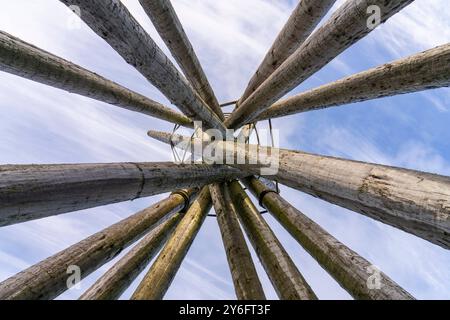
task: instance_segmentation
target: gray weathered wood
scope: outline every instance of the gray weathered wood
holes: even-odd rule
[[[262,202],[264,206],[280,223],[311,255],[336,281],[356,299],[385,300],[405,300],[414,299],[411,295],[402,288],[381,271],[377,280],[380,284],[379,288],[370,281],[370,277],[375,273],[374,265],[340,242],[317,224],[302,213],[285,200],[278,194],[274,192],[268,192],[263,195]],[[258,198],[267,190],[266,186],[256,178],[245,178],[243,181],[250,191]]]
[[[450,44],[446,44],[424,52],[377,67],[339,80],[279,101],[258,116],[256,120],[261,120],[289,115],[297,113],[320,109],[379,98],[437,88],[450,86]]]
[[[12,224],[77,210],[119,202],[157,194],[181,188],[198,187],[212,182],[245,176],[240,170],[226,166],[213,166],[197,164],[189,164],[179,165],[169,162],[160,163],[126,163],[92,164],[36,165],[0,165],[0,226]]]
[[[231,199],[227,184],[212,184],[209,186],[215,210],[218,224],[220,229],[227,259],[234,285],[236,295],[239,300],[258,300],[265,299],[265,295],[259,279],[242,231],[238,219],[236,209]]]
[[[236,144],[234,142],[216,141],[215,150],[220,153],[227,149],[234,150],[234,164],[230,165],[255,175],[261,174],[261,168],[267,168],[265,164],[268,158],[274,163],[278,163],[278,171],[272,177],[281,183],[332,203],[357,212],[415,235],[442,247],[446,249],[450,248],[450,177],[394,167],[318,155],[297,151],[252,145]],[[151,131],[149,135],[167,144],[171,139],[174,144],[186,144],[190,139],[183,136]],[[246,159],[245,164],[237,164],[236,159],[240,153],[240,159]],[[193,144],[202,143],[194,140]]]
[[[414,0],[394,0],[390,1],[380,0],[348,0],[331,16],[329,20],[311,35],[268,79],[261,84],[225,122],[227,127],[235,129],[251,121],[271,105],[320,69],[346,49],[371,32],[374,28],[369,28],[372,13],[367,13],[369,7],[375,5],[380,8],[381,22],[384,22],[403,8],[410,4]]]
[[[167,121],[185,126],[192,127],[193,125],[191,120],[185,116],[170,109],[157,102],[147,98],[120,85],[83,68],[77,65],[38,48],[0,30],[0,70],[47,85],[91,98],[133,111],[143,113]]]
[[[314,0],[301,0],[292,13],[258,68],[256,72],[250,80],[244,93],[237,104],[240,105],[286,60],[304,41],[311,33],[320,21],[337,0],[324,0],[320,1]]]
[[[150,18],[159,34],[169,49],[185,75],[200,96],[209,107],[224,121],[224,116],[217,100],[192,46],[172,5],[169,0],[139,0],[146,13]]]
[[[211,199],[208,187],[204,187],[196,199],[191,205],[171,236],[166,244],[130,299],[137,300],[155,300],[163,298],[175,276],[182,262],[194,240],[211,207]]]
[[[204,121],[204,126],[215,128],[225,132],[225,128],[220,118],[206,104],[195,91],[148,34],[139,24],[120,0],[87,1],[83,0],[59,0],[67,6],[77,5],[80,9],[82,20],[96,33],[101,37],[122,56],[124,60],[134,67],[156,87],[174,104],[184,113],[191,118]]]
[[[280,299],[285,300],[306,300],[317,299],[314,293],[281,244],[260,213],[237,180],[228,183],[231,197],[236,209],[237,214],[248,236]]]
[[[116,263],[85,292],[80,296],[79,300],[109,300],[118,299],[121,295],[129,286],[152,259],[163,245],[183,215],[182,213],[177,213],[150,231],[125,255]]]
[[[79,266],[81,273],[81,278],[85,277],[116,256],[126,247],[138,239],[165,217],[169,218],[185,207],[185,198],[179,194],[175,193],[167,198],[87,238],[17,274],[0,283],[0,299],[17,299],[21,300],[28,299],[34,300],[39,299],[52,299],[68,289],[67,282],[71,273],[67,273],[69,266]],[[185,190],[190,197],[197,192],[197,189]]]

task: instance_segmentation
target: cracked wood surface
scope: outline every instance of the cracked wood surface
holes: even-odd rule
[[[236,208],[237,214],[269,278],[277,293],[278,297],[282,300],[313,300],[318,299],[306,281],[273,232],[238,181],[234,180],[228,184],[232,200]]]
[[[450,43],[429,50],[362,72],[279,101],[258,116],[256,121],[285,116],[297,113],[309,111],[385,97],[450,86]]]
[[[164,222],[159,225],[146,234],[132,249],[117,262],[87,290],[80,296],[79,300],[109,300],[118,299],[122,294],[145,268],[164,244],[182,217],[182,213],[178,212]]]
[[[168,0],[139,0],[142,7],[150,18],[162,39],[169,49],[175,59],[181,68],[184,74],[196,91],[204,101],[219,117],[223,122],[224,116],[211,86],[203,70],[196,54],[170,1]]]
[[[205,186],[201,191],[198,196],[193,202],[184,216],[177,226],[155,261],[131,297],[132,300],[158,300],[163,298],[174,278],[183,260],[187,254],[211,207],[211,199],[208,186]]]
[[[394,0],[390,1],[380,0],[348,0],[320,27],[279,67],[274,71],[270,77],[261,84],[225,122],[226,127],[236,129],[256,118],[262,112],[287,93],[299,85],[305,80],[318,71],[338,55],[372,31],[367,25],[370,14],[366,13],[369,6],[377,5],[380,9],[382,24],[403,8],[410,4],[414,0]]]
[[[219,184],[216,183],[209,186],[223,242],[230,270],[234,285],[236,295],[239,300],[266,300],[265,295],[254,264],[238,220],[236,209],[231,198],[229,188],[225,183]]]
[[[84,278],[104,264],[115,257],[126,247],[138,239],[164,218],[168,218],[185,207],[185,198],[178,194],[171,194],[169,197],[97,233],[24,270],[0,283],[0,299],[37,300],[52,299],[67,290],[67,279],[71,275],[67,273],[68,267],[74,265],[79,267],[81,271],[81,277]],[[186,190],[191,197],[196,193],[197,189]]]
[[[260,175],[268,160],[278,166],[277,173],[270,177],[281,183],[321,199],[367,216],[415,235],[449,250],[450,246],[450,177],[406,169],[307,153],[298,151],[223,141],[215,141],[215,148],[216,152],[225,154],[225,150],[234,150],[232,158],[234,164],[230,165],[255,175]],[[183,136],[154,131],[149,131],[149,135],[163,142],[183,145],[187,145],[191,139]],[[206,142],[194,138],[192,144],[201,144]],[[236,164],[241,159],[246,159],[244,164]]]
[[[157,102],[147,98],[99,75],[23,41],[5,32],[0,31],[0,70],[34,81],[60,89],[85,96],[100,101],[132,111],[141,113],[174,123],[189,127],[193,127],[192,121],[185,116]]]
[[[374,265],[340,242],[321,227],[298,210],[285,200],[278,194],[274,192],[267,192],[263,197],[262,202],[264,206],[278,221],[321,266],[347,291],[356,299],[385,300],[407,300],[414,299],[411,295],[382,272],[379,273],[380,288],[372,287],[372,290],[367,283],[371,283],[369,277],[373,274],[372,269]],[[254,194],[256,198],[260,198],[261,194],[267,190],[266,186],[256,178],[245,178],[243,181],[250,191]]]
[[[0,165],[0,226],[8,225],[68,212],[149,196],[182,188],[197,187],[216,181],[222,181],[245,176],[240,170],[226,166],[215,166],[196,164],[190,164],[178,165],[171,162],[157,162],[153,163],[132,163],[33,165]]]
[[[83,0],[59,0],[69,7],[75,5],[81,9],[81,19],[98,35],[102,38],[128,63],[134,67],[156,87],[175,105],[190,118],[204,121],[206,125],[225,132],[225,128],[220,118],[206,104],[194,90],[189,83],[147,33],[139,24],[120,0],[87,1]]]
[[[242,96],[237,104],[239,106],[290,56],[307,38],[337,0],[301,0],[293,11],[283,28],[280,32],[255,73],[249,82]]]

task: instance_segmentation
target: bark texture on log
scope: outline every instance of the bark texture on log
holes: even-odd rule
[[[327,22],[318,29],[265,81],[243,103],[225,122],[227,127],[236,129],[245,124],[250,122],[271,105],[320,69],[346,49],[371,32],[374,28],[369,28],[372,14],[367,12],[370,6],[379,6],[381,17],[381,23],[383,23],[396,13],[414,1],[412,0],[394,0],[390,1],[380,0],[349,0],[344,3],[330,18]]]
[[[101,37],[122,56],[124,60],[134,67],[156,87],[175,105],[190,118],[204,121],[206,125],[225,132],[225,128],[220,118],[206,104],[194,90],[189,83],[147,33],[139,24],[120,0],[87,1],[83,0],[59,0],[67,6],[77,5],[81,11],[81,19],[96,33]]]
[[[446,44],[424,52],[377,67],[339,80],[279,101],[258,116],[257,121],[309,111],[385,97],[431,89],[450,86],[450,44]]]
[[[255,197],[260,198],[263,192],[267,192],[263,195],[262,202],[264,206],[280,223],[319,264],[347,291],[356,299],[381,300],[407,300],[414,299],[411,295],[382,272],[376,269],[374,265],[347,247],[302,213],[285,200],[278,194],[274,192],[268,192],[266,186],[256,178],[246,178],[242,180]],[[380,288],[370,281],[372,276],[377,270],[379,273],[379,280]]]
[[[193,126],[192,121],[185,116],[157,102],[147,98],[120,85],[68,61],[36,47],[0,30],[0,70],[34,81],[110,104],[133,111],[145,114],[174,123],[189,127]]]
[[[79,300],[111,300],[118,299],[121,295],[144,269],[157,253],[163,245],[183,215],[182,213],[177,213],[159,225],[149,232],[124,256],[116,263],[85,292],[80,296]]]
[[[167,198],[79,242],[0,283],[0,299],[16,299],[23,300],[52,299],[68,289],[67,282],[70,275],[67,271],[69,266],[76,266],[80,268],[82,278],[87,276],[101,266],[118,255],[122,250],[146,233],[162,219],[178,212],[185,207],[185,198],[179,194],[172,194]],[[186,191],[191,197],[197,190],[191,189]]]
[[[230,195],[229,190],[226,184],[213,184],[209,186],[219,226],[220,229],[226,254],[232,277],[237,298],[240,300],[265,300],[265,295],[259,279],[242,231],[240,226],[235,208]]]
[[[211,199],[208,187],[206,185],[202,190],[195,201],[193,202],[164,247],[138,287],[131,297],[134,300],[157,300],[163,298],[175,276],[182,262],[194,240],[211,207]]]
[[[208,106],[218,115],[221,120],[224,120],[224,116],[217,100],[191,44],[173,7],[170,0],[138,0],[153,23],[159,34],[169,49],[185,75],[196,91]]]
[[[34,165],[0,165],[0,226],[8,225],[68,212],[149,196],[182,188],[197,187],[217,181],[222,181],[245,176],[240,170],[226,166],[215,166],[196,164],[188,164],[178,165],[170,162],[154,163],[126,163],[90,164]]]
[[[239,144],[232,142],[217,141],[215,145],[216,154],[227,150],[234,150],[234,162],[232,166],[256,175],[261,175],[264,164],[268,160],[278,165],[272,178],[281,183],[329,202],[362,214],[410,233],[429,241],[446,249],[450,248],[450,177],[406,169],[318,155],[297,151],[252,145]],[[149,135],[168,144],[171,139],[176,144],[181,143],[186,144],[190,139],[183,136],[151,131]],[[245,164],[236,164],[238,159],[246,159]],[[193,144],[202,144],[194,139]]]
[[[314,0],[300,0],[300,1],[290,16],[283,28],[278,35],[272,46],[269,50],[255,73],[249,82],[245,91],[237,104],[240,105],[290,56],[307,38],[337,0],[324,0],[320,1]]]
[[[280,299],[285,300],[308,300],[317,299],[314,293],[281,244],[260,213],[237,180],[228,183],[232,200],[235,206],[239,218],[250,240]]]

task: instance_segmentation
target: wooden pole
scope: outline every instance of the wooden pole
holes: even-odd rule
[[[382,272],[379,272],[379,287],[373,286],[369,278],[375,270],[372,264],[340,242],[317,224],[291,205],[278,194],[272,191],[256,178],[245,178],[243,181],[250,191],[259,199],[264,206],[278,221],[311,255],[338,283],[356,299],[385,300],[405,300],[414,299],[412,296]]]
[[[198,187],[209,183],[247,176],[239,170],[226,166],[214,166],[198,164],[177,165],[170,162],[160,163],[126,163],[92,164],[36,165],[0,165],[0,226],[3,226],[77,210],[145,197],[181,188]]]
[[[230,189],[231,198],[237,210],[238,216],[248,236],[278,295],[281,300],[306,300],[317,299],[314,293],[293,262],[277,238],[251,200],[243,189],[238,181],[234,180],[228,184]]]
[[[414,1],[412,0],[397,0],[393,1],[377,0],[348,0],[331,16],[329,20],[316,31],[265,81],[243,103],[225,122],[226,127],[236,129],[250,122],[271,105],[320,69],[346,49],[371,32],[376,25],[371,24],[373,20],[368,10],[374,6],[380,9],[380,23],[383,23],[396,13]]]
[[[430,89],[450,86],[450,43],[383,65],[342,79],[277,102],[257,117],[257,121],[336,106],[401,94],[410,93]]]
[[[121,295],[129,286],[157,253],[163,245],[183,215],[182,213],[177,213],[146,234],[127,254],[116,263],[101,277],[84,293],[80,296],[79,300],[111,300],[118,299]]]
[[[147,98],[120,85],[59,57],[45,51],[23,41],[5,32],[0,31],[0,70],[28,79],[60,89],[78,94],[113,105],[133,111],[145,114],[174,123],[189,127],[193,126],[192,121],[187,117],[168,108],[157,102]]]
[[[219,117],[223,122],[224,118],[223,113],[198,59],[192,46],[172,5],[169,0],[138,0],[147,14],[150,18],[159,34],[171,52],[173,56],[196,91],[204,101]]]
[[[180,222],[164,247],[156,260],[130,299],[137,300],[155,300],[163,298],[196,236],[208,213],[211,208],[211,199],[208,187],[204,187],[197,198],[192,204]]]
[[[227,184],[213,184],[209,186],[219,226],[221,233],[224,246],[234,285],[236,295],[239,300],[265,300],[265,295],[259,279],[242,231],[238,220],[237,213],[231,198]]]
[[[173,193],[167,198],[83,240],[0,283],[0,299],[17,299],[21,300],[52,299],[68,289],[67,285],[69,276],[68,271],[70,266],[77,266],[81,272],[80,277],[84,278],[101,266],[118,255],[123,249],[138,239],[165,217],[169,217],[183,209],[197,190],[192,188],[183,192]]]
[[[168,98],[175,105],[190,118],[203,121],[205,126],[218,129],[225,133],[225,128],[220,118],[206,104],[195,91],[148,34],[139,24],[120,0],[87,1],[83,0],[59,0],[67,6],[79,6],[81,14],[81,19],[96,33],[101,37],[129,63],[133,66]]]
[[[318,155],[297,151],[252,145],[239,144],[232,142],[216,141],[215,152],[225,154],[225,150],[234,150],[234,164],[229,164],[254,175],[260,175],[268,160],[271,162],[273,174],[272,178],[286,185],[316,197],[367,216],[415,235],[442,247],[446,249],[450,248],[450,177],[406,169],[368,163]],[[171,136],[165,133],[150,131],[149,135],[161,141],[185,144],[191,139],[178,135]],[[246,159],[245,163],[238,164],[237,159]],[[194,140],[194,144],[201,143]]]
[[[301,0],[292,13],[258,68],[256,72],[250,80],[244,93],[238,102],[238,106],[242,104],[278,67],[303,43],[336,1],[337,0],[325,0],[321,1],[313,0]]]

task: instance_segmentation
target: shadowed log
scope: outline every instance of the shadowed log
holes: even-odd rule
[[[204,121],[206,125],[225,132],[225,128],[221,120],[205,103],[193,89],[185,78],[176,68],[148,34],[139,24],[120,0],[87,1],[83,0],[59,0],[67,6],[77,5],[80,9],[81,18],[91,29],[101,37],[115,50],[122,56],[124,60],[134,67],[156,87],[174,104],[184,113],[191,118]]]
[[[228,164],[252,174],[259,175],[269,159],[272,167],[270,171],[274,172],[272,178],[286,185],[316,197],[367,216],[415,235],[442,247],[446,249],[450,248],[450,177],[400,168],[318,155],[297,151],[252,145],[237,144],[233,142],[215,141],[215,152],[225,154],[225,150],[234,151],[234,164]],[[149,135],[154,138],[166,143],[171,140],[176,145],[187,145],[190,139],[179,135],[173,135],[150,130]],[[199,139],[194,139],[193,144],[203,144]],[[245,158],[245,162],[238,161]]]
[[[231,198],[227,184],[213,184],[209,186],[217,218],[217,220],[221,233],[224,246],[234,285],[236,295],[239,300],[265,300],[265,295],[262,286],[260,282],[253,262],[237,217],[237,213]]]
[[[163,218],[167,218],[186,207],[186,198],[179,193],[173,193],[167,198],[83,240],[0,283],[0,299],[17,299],[21,300],[52,299],[68,289],[69,275],[67,271],[70,266],[76,266],[80,268],[82,278],[87,276],[101,266],[116,256],[126,247],[138,239],[147,232]],[[197,189],[185,190],[185,194],[189,197],[196,193]]]
[[[126,163],[90,164],[34,165],[0,165],[0,226],[8,225],[82,209],[145,197],[181,188],[198,187],[216,181],[224,181],[233,178],[247,176],[237,169],[226,166],[215,166],[190,164],[179,165],[168,162],[159,163]]]
[[[281,300],[306,300],[317,299],[314,293],[272,231],[239,183],[235,180],[228,184],[232,200],[236,208],[236,211],[248,236],[278,295]]]
[[[130,110],[152,116],[167,121],[185,126],[192,127],[193,123],[189,118],[168,108],[157,102],[149,99],[120,85],[59,57],[38,48],[4,32],[0,31],[0,70],[28,79],[57,88],[74,93]]]
[[[242,181],[256,197],[261,200],[263,205],[298,242],[304,249],[308,251],[331,276],[346,290],[356,299],[391,300],[405,300],[414,299],[412,296],[382,272],[379,272],[379,288],[369,280],[376,270],[372,264],[347,247],[336,239],[317,224],[291,205],[278,194],[274,192],[268,191],[267,187],[256,178],[246,178]]]
[[[348,0],[317,30],[266,80],[261,84],[225,122],[227,127],[236,129],[252,120],[283,96],[320,69],[346,49],[374,30],[371,23],[373,19],[369,9],[375,7],[380,9],[380,23],[383,23],[400,10],[410,4],[414,0],[394,0],[390,1],[380,0]]]
[[[182,213],[177,213],[163,223],[153,229],[146,235],[122,258],[116,263],[85,292],[80,296],[79,300],[109,300],[118,299],[121,295],[129,286],[157,253],[165,242],[183,215]]]
[[[211,207],[211,199],[208,187],[204,187],[197,198],[191,205],[171,236],[159,255],[130,299],[137,300],[155,300],[163,298],[175,276],[182,262],[194,240]]]
[[[200,96],[209,107],[218,115],[221,120],[224,120],[224,116],[217,100],[198,59],[192,46],[172,5],[169,0],[138,0],[153,23],[159,34],[169,49],[185,75]]]
[[[385,97],[436,88],[450,86],[450,44],[446,44],[424,52],[377,67],[322,86],[279,101],[258,116],[257,121],[309,111]]]
[[[245,91],[237,104],[240,105],[256,90],[258,86],[264,82],[304,41],[311,33],[320,21],[337,0],[324,0],[320,1],[314,0],[300,0],[300,1],[290,16],[283,28],[278,35],[272,46],[269,50],[255,73],[249,82]]]

